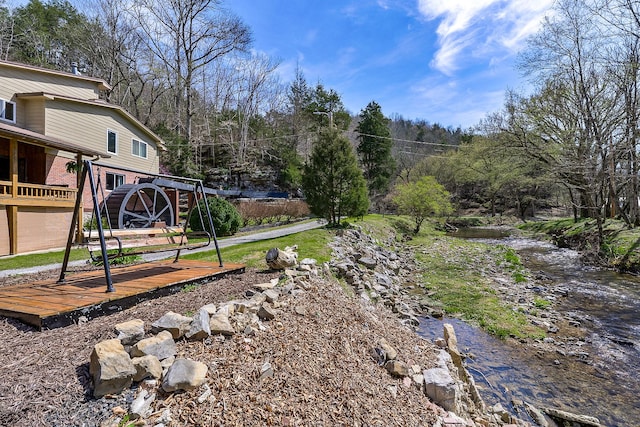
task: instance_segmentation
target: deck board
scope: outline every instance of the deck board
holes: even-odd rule
[[[169,260],[115,268],[111,270],[115,292],[107,293],[104,271],[100,270],[67,274],[63,283],[57,283],[57,279],[12,285],[0,287],[0,316],[15,318],[41,329],[64,326],[74,323],[81,316],[94,317],[129,307],[139,302],[174,292],[187,285],[209,281],[226,274],[244,271],[245,265],[228,263],[221,267],[211,262],[184,260],[174,263]]]

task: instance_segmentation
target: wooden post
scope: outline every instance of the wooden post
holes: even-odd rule
[[[18,141],[12,137],[10,140],[9,153],[10,163],[9,170],[10,178],[12,185],[12,196],[14,199],[18,197],[18,182],[19,170],[18,153]],[[11,205],[7,207],[10,242],[10,254],[18,254],[18,207],[15,205]]]

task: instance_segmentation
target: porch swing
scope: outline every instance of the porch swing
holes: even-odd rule
[[[87,160],[83,164],[78,193],[82,195],[87,175],[91,189],[93,204],[90,229],[84,232],[84,236],[91,260],[95,263],[103,263],[108,292],[114,291],[110,269],[110,265],[114,259],[128,256],[175,252],[174,262],[178,262],[181,252],[187,250],[192,250],[209,246],[213,238],[217,252],[220,268],[223,264],[208,203],[204,203],[205,209],[203,213],[198,199],[207,197],[201,180],[145,174],[155,178],[138,179],[138,183],[119,185],[106,198],[99,171],[97,181],[94,177],[92,162]],[[183,225],[175,225],[174,214],[169,198],[162,187],[191,192],[192,199]],[[59,282],[63,282],[68,265],[69,254],[78,218],[81,197],[77,198]],[[197,209],[200,228],[205,231],[197,233],[205,239],[194,243],[188,243],[186,232],[189,227],[193,209]],[[128,170],[109,166],[110,169]],[[210,231],[205,226],[205,219]]]

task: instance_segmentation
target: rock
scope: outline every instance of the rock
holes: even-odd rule
[[[207,384],[204,384],[204,387],[205,391],[198,397],[197,401],[201,404],[208,400],[212,395],[212,392],[210,388]]]
[[[264,303],[260,308],[257,313],[258,317],[262,320],[273,320],[275,317],[275,312],[271,306],[267,303]]]
[[[257,293],[252,297],[250,301],[253,305],[258,306],[265,302],[267,300],[267,296],[263,293]]]
[[[374,258],[368,257],[363,257],[357,260],[357,262],[362,265],[369,269],[373,269],[377,266],[377,262]]]
[[[273,303],[277,300],[279,296],[279,292],[273,289],[271,289],[263,292],[263,296],[264,295],[267,302],[272,304]]]
[[[210,304],[208,304],[201,307],[200,310],[204,310],[211,316],[215,314],[216,314],[217,310],[216,305],[212,303]]]
[[[294,308],[294,312],[299,315],[304,316],[307,314],[307,310],[306,307],[300,305],[296,305]]]
[[[549,424],[544,415],[540,410],[530,404],[525,402],[524,405],[528,414],[529,414],[535,423],[540,427],[549,427]]]
[[[150,396],[146,390],[142,389],[136,399],[131,403],[130,410],[131,419],[146,418],[151,412],[151,405],[155,400],[156,395],[153,392]]]
[[[491,408],[491,412],[497,416],[503,423],[509,423],[511,419],[510,415],[499,402]]]
[[[579,423],[579,425],[589,427],[603,427],[600,423],[599,419],[589,416],[576,414],[568,412],[553,408],[541,408],[544,413],[555,419],[566,421],[573,423]]]
[[[132,347],[131,354],[134,357],[139,357],[147,355],[154,355],[161,361],[169,357],[174,356],[177,352],[175,343],[171,332],[165,330],[155,336],[141,340]]]
[[[421,389],[424,385],[424,378],[422,374],[416,374],[411,376],[411,378],[415,386],[419,389]]]
[[[156,421],[158,423],[170,425],[172,423],[173,419],[172,414],[170,409],[165,409],[160,416]],[[156,427],[158,427],[157,424]]]
[[[463,365],[463,361],[462,356],[458,349],[457,344],[457,339],[454,328],[451,324],[444,324],[443,328],[444,332],[444,337],[447,347],[447,349],[452,360],[458,371],[460,378],[464,381],[468,380],[467,379],[466,371]]]
[[[439,347],[444,349],[445,347],[446,349],[446,341],[442,338],[437,338],[436,340],[435,338],[434,344]]]
[[[163,390],[167,392],[173,392],[177,390],[190,390],[201,386],[205,382],[208,368],[204,363],[187,359],[177,359],[168,370],[162,383]]]
[[[266,299],[262,293],[254,295],[251,300],[245,300],[235,301],[234,304],[236,313],[257,313],[261,305]],[[255,295],[260,295],[259,297]]]
[[[167,370],[174,362],[176,359],[176,357],[175,356],[171,356],[167,358],[160,361],[161,365],[163,369],[163,372]]]
[[[134,319],[129,321],[121,323],[115,325],[115,331],[117,335],[117,339],[119,339],[123,345],[131,345],[144,338],[145,333],[144,328],[144,321],[139,319]]]
[[[317,260],[312,258],[304,258],[304,259],[300,261],[300,266],[308,266],[313,268],[313,267],[317,266]]]
[[[253,285],[253,287],[261,291],[272,289],[277,286],[277,285],[279,281],[276,277],[276,279],[272,279],[270,282],[257,284]]]
[[[274,374],[273,369],[270,363],[266,362],[261,366],[260,370],[259,379],[261,381],[267,378],[273,377]]]
[[[210,318],[210,331],[212,335],[216,335],[220,334],[230,336],[235,334],[235,330],[231,325],[228,315],[225,314],[225,311],[220,311]]]
[[[391,375],[401,377],[405,377],[409,375],[409,369],[406,363],[399,361],[395,360],[391,360],[386,362],[384,366]]]
[[[198,313],[194,316],[189,329],[186,333],[185,337],[190,340],[203,340],[211,335],[210,322],[210,315],[208,309],[201,308]]]
[[[192,318],[176,313],[169,311],[159,319],[152,323],[152,333],[158,333],[165,330],[170,332],[174,340],[182,337],[188,330],[192,321]]]
[[[218,314],[222,313],[228,317],[232,316],[235,312],[235,303],[229,303],[226,304],[219,307],[217,312],[214,314]]]
[[[152,355],[145,355],[147,356],[135,357],[131,360],[136,370],[136,374],[134,375],[133,380],[137,382],[141,381],[144,379],[149,378],[160,379],[162,375],[163,368],[159,360],[156,356]]]
[[[453,412],[449,412],[446,417],[445,416],[442,420],[443,424],[443,427],[465,427],[469,425],[466,420],[458,416],[454,413]]]
[[[271,269],[278,270],[283,270],[287,268],[296,266],[298,254],[297,253],[297,245],[290,247],[285,247],[284,251],[277,248],[273,248],[268,251],[266,255],[265,260],[267,264]]]
[[[390,392],[391,396],[393,399],[397,398],[397,386],[395,385],[389,385],[386,387],[389,392]]]
[[[379,341],[379,345],[380,347],[384,352],[386,356],[386,360],[392,360],[396,359],[397,355],[397,351],[390,345],[388,343],[385,338],[381,338]]]
[[[456,407],[456,402],[458,398],[458,390],[455,382],[448,369],[442,368],[431,368],[433,369],[424,370],[423,373],[425,389],[425,393],[432,401],[448,411],[455,411]]]
[[[376,272],[375,271],[375,275],[376,281],[379,285],[384,287],[385,288],[390,288],[393,286],[393,282],[391,278],[388,275]]]
[[[94,385],[94,397],[99,398],[107,394],[118,393],[132,384],[133,376],[137,373],[129,355],[125,350],[119,339],[112,339],[96,343],[90,357],[90,373],[93,379]]]

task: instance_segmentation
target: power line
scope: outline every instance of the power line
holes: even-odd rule
[[[364,136],[374,137],[382,139],[386,139],[394,141],[412,143],[425,145],[440,146],[454,148],[458,147],[449,144],[439,143],[435,143],[420,141],[409,140],[392,137],[388,137],[376,135],[366,134],[355,131],[349,131],[349,133],[358,134]]]

